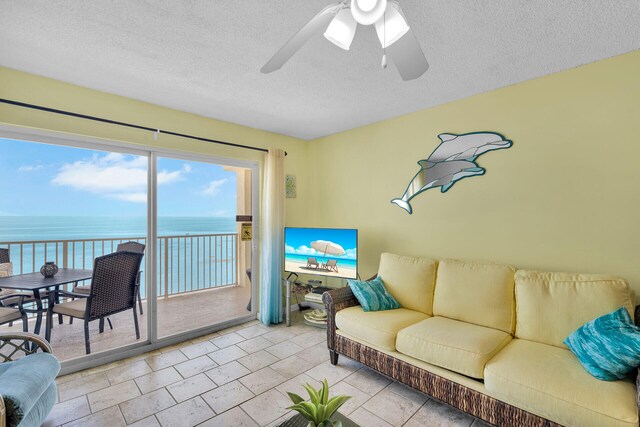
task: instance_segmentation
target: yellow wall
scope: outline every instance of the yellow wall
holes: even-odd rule
[[[512,264],[522,268],[615,274],[625,277],[640,295],[640,51],[631,53],[382,122],[312,141],[307,155],[314,161],[310,183],[315,194],[312,211],[315,226],[359,227],[361,275],[367,277],[376,272],[380,252],[494,261]],[[437,145],[438,133],[463,133],[475,131],[496,131],[513,140],[513,148],[486,153],[477,162],[487,170],[486,175],[459,181],[446,195],[431,189],[412,200],[413,216],[389,202],[392,198],[400,197],[418,169],[416,162],[427,157]]]
[[[306,162],[308,143],[298,139],[166,108],[14,70],[0,66],[0,98],[2,98],[90,115],[219,140],[265,148],[284,148],[288,153],[286,160],[286,173],[297,175],[298,195],[297,199],[287,199],[287,224],[300,225],[307,221],[306,210],[313,192],[308,191]],[[0,103],[0,123],[50,130],[151,146],[181,150],[188,152],[240,159],[262,161],[263,153],[190,140],[161,134],[159,140],[154,142],[152,133],[12,106]]]

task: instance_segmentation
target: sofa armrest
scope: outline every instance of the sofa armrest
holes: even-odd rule
[[[328,291],[323,294],[323,301],[327,310],[327,345],[330,350],[335,350],[335,336],[336,330],[335,317],[337,312],[346,308],[359,305],[358,300],[352,292],[349,286]]]
[[[4,333],[0,332],[0,362],[10,362],[26,355],[32,354],[40,351],[44,353],[52,353],[52,349],[50,345],[46,340],[39,336],[31,333],[26,332]]]

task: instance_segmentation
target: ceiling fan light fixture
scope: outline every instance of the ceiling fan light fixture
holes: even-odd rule
[[[351,12],[355,20],[362,25],[372,25],[384,16],[385,10],[387,7],[387,0],[351,0]]]
[[[324,37],[332,43],[342,49],[349,50],[357,29],[357,23],[348,8],[343,8],[332,20],[324,34]]]
[[[375,23],[376,33],[383,48],[389,47],[405,35],[410,29],[398,2],[390,1],[385,13],[384,16]]]

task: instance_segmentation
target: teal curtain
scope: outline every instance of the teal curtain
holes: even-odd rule
[[[283,149],[270,149],[266,157],[264,183],[262,203],[261,253],[260,296],[260,321],[266,325],[283,322],[282,273],[284,250],[284,210],[285,188],[284,160],[285,154]]]

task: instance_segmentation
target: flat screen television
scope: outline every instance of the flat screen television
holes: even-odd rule
[[[318,275],[341,278],[357,279],[357,259],[358,255],[357,242],[357,229],[313,228],[285,227],[285,271],[292,273]]]

